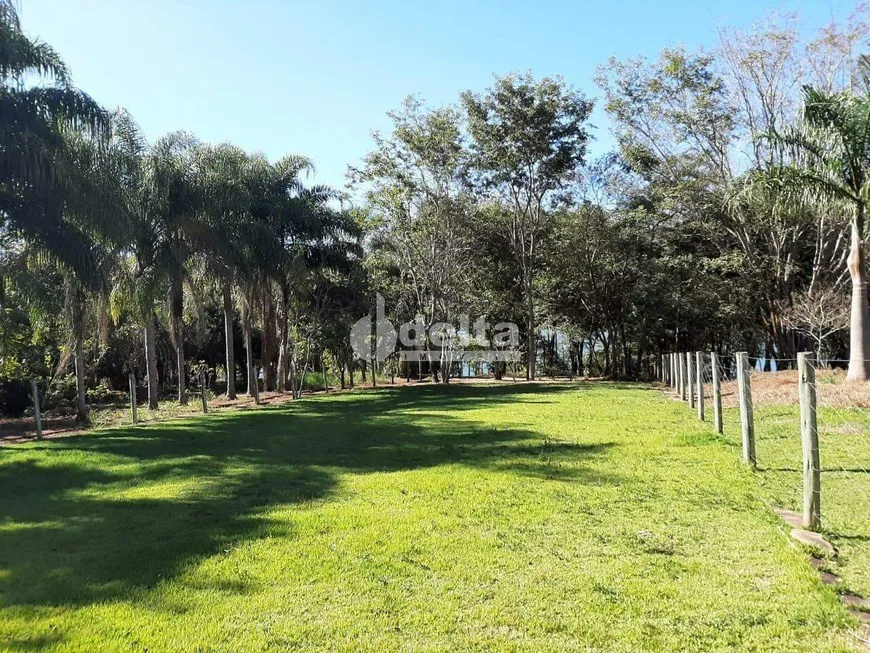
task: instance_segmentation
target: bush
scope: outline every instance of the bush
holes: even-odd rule
[[[94,388],[86,390],[88,404],[94,404],[107,403],[111,397],[111,393],[105,382],[101,382]]]
[[[77,387],[75,375],[67,375],[57,379],[50,385],[45,395],[42,408],[46,410],[63,406],[72,406],[75,402],[77,391]]]
[[[0,377],[0,415],[8,417],[18,417],[24,414],[27,407],[31,405],[30,390],[29,383],[18,379],[4,378]]]
[[[324,388],[323,379],[323,375],[321,372],[309,371],[306,375],[302,390],[305,391],[322,391]],[[340,388],[340,377],[331,373],[329,373],[328,377],[330,389]]]

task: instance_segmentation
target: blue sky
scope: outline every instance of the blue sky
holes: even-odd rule
[[[599,94],[592,81],[596,67],[613,54],[621,58],[641,54],[653,56],[666,45],[712,46],[717,24],[748,25],[771,11],[800,13],[806,25],[818,26],[849,14],[855,2],[836,0],[791,0],[711,2],[684,0],[581,0],[552,2],[328,0],[304,2],[269,0],[19,0],[24,31],[55,46],[71,68],[75,83],[108,107],[121,105],[130,110],[151,139],[174,129],[190,130],[205,142],[229,141],[274,159],[288,152],[312,156],[317,166],[316,181],[342,187],[347,164],[356,164],[371,145],[370,130],[388,128],[387,110],[397,108],[406,94],[419,94],[430,104],[454,103],[462,90],[484,91],[494,74],[529,69],[537,76],[559,74],[592,97]],[[612,145],[604,113],[597,109],[592,122],[598,127],[592,154],[602,153]]]

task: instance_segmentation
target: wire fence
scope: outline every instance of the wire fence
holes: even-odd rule
[[[815,559],[821,569],[834,575],[840,593],[870,598],[870,384],[846,381],[846,371],[837,367],[849,361],[828,360],[820,362],[810,353],[798,359],[777,359],[773,361],[748,357],[745,353],[725,354],[686,352],[662,356],[659,378],[677,398],[683,399],[701,419],[708,422],[740,453],[742,460],[753,467],[767,503],[773,508],[791,511],[792,525],[818,532],[835,547],[835,554]],[[721,422],[716,423],[716,403],[721,402]],[[761,371],[769,367],[777,371]]]

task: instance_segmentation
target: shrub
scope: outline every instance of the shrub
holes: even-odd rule
[[[0,415],[8,417],[18,417],[24,414],[27,407],[31,405],[30,390],[30,385],[26,382],[18,379],[6,378],[0,377]]]
[[[74,405],[77,391],[77,388],[75,375],[67,375],[53,381],[45,394],[42,409],[48,409],[55,408],[59,406],[69,406]]]
[[[107,403],[111,396],[111,392],[104,382],[101,382],[94,388],[87,390],[87,399],[88,403]]]

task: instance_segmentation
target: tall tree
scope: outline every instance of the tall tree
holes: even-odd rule
[[[196,143],[187,133],[177,132],[165,136],[149,147],[138,126],[126,111],[120,110],[112,118],[113,131],[108,146],[108,154],[122,200],[124,215],[132,234],[128,246],[129,256],[125,267],[126,273],[118,276],[113,293],[116,319],[123,308],[129,309],[142,326],[144,333],[149,402],[150,408],[157,408],[159,392],[156,345],[156,303],[160,297],[169,296],[170,329],[176,355],[179,401],[186,401],[182,321],[183,299],[182,284],[188,252],[184,231],[190,227],[189,219],[192,214],[188,172],[190,148]]]
[[[453,323],[467,307],[472,292],[469,268],[466,262],[471,255],[471,228],[472,202],[465,189],[463,165],[466,156],[459,112],[453,107],[426,110],[419,100],[409,96],[400,111],[389,112],[394,124],[393,133],[387,138],[375,133],[375,149],[366,156],[363,169],[350,169],[351,181],[366,188],[366,197],[378,223],[376,243],[385,259],[382,263],[395,267],[408,300],[409,318],[417,317],[427,332],[438,321]],[[439,355],[442,381],[448,382],[453,349],[442,346]]]
[[[200,217],[196,224],[198,228],[191,233],[191,239],[198,253],[194,267],[199,284],[216,283],[219,287],[224,324],[225,361],[227,380],[226,394],[228,399],[236,399],[235,351],[234,334],[235,311],[233,291],[243,276],[247,276],[249,263],[247,244],[251,241],[253,225],[250,210],[252,205],[251,186],[248,182],[250,158],[242,149],[228,144],[216,145],[204,145],[197,147],[194,155],[196,172],[194,178],[197,209]]]
[[[107,116],[100,106],[86,94],[72,86],[68,69],[58,54],[47,44],[32,40],[23,33],[14,2],[10,0],[0,0],[0,153],[0,232],[12,233],[34,241],[86,281],[98,278],[98,262],[92,258],[87,226],[64,219],[65,200],[75,199],[80,178],[74,153],[70,152],[64,132],[81,129],[91,135],[100,135],[107,125]],[[99,223],[100,230],[111,231],[115,224],[107,219]],[[42,82],[34,86],[33,79]],[[106,216],[96,214],[88,218]]]
[[[845,91],[832,94],[805,87],[801,120],[792,128],[768,134],[772,140],[788,148],[792,154],[794,165],[774,167],[760,171],[751,177],[751,187],[762,187],[779,198],[781,207],[791,211],[796,206],[816,205],[836,206],[849,216],[850,247],[847,264],[851,282],[851,305],[848,379],[854,381],[870,381],[870,309],[868,303],[864,236],[870,192],[870,87],[860,93]]]
[[[552,210],[559,200],[559,193],[577,177],[578,169],[583,165],[589,136],[586,123],[594,104],[581,93],[567,86],[561,78],[535,80],[530,73],[496,77],[494,86],[481,96],[468,91],[460,96],[468,117],[468,127],[472,140],[472,169],[479,188],[494,194],[511,208],[504,233],[522,269],[522,281],[526,304],[528,351],[527,378],[534,379],[536,358],[534,278],[540,239],[550,224]]]

